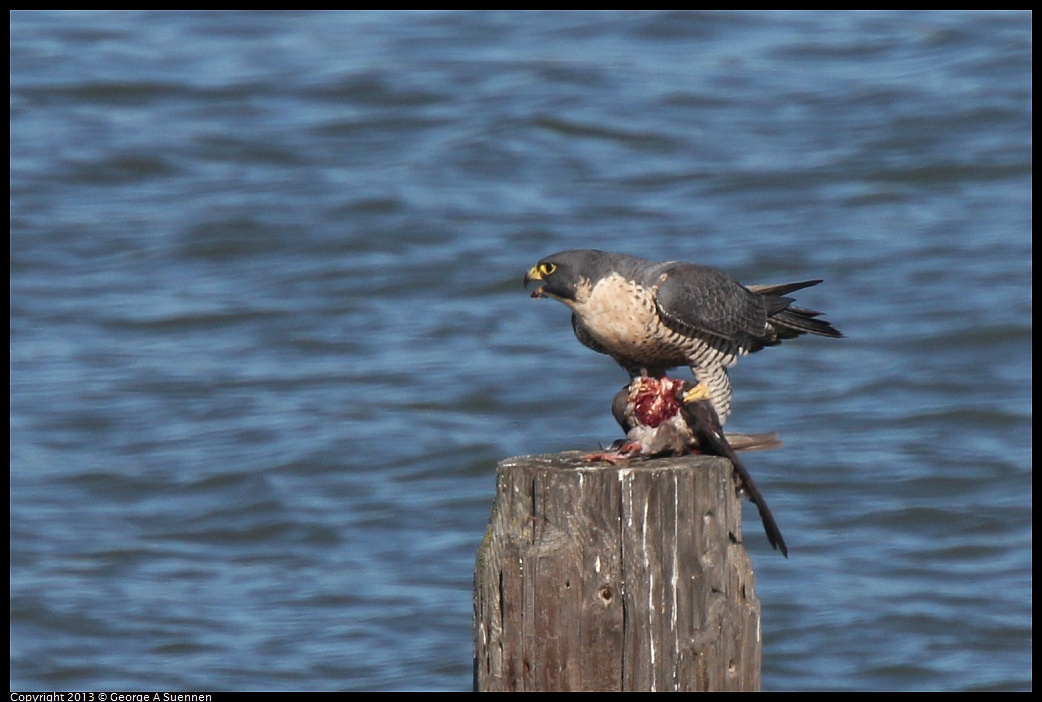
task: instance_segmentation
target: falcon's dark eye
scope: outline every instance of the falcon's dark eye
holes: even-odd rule
[[[554,273],[557,269],[557,265],[553,263],[540,263],[538,267],[539,273],[544,276],[548,276]]]

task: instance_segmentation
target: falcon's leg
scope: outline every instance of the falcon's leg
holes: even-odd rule
[[[698,385],[707,388],[710,401],[719,418],[721,426],[725,424],[731,411],[731,400],[732,394],[730,380],[726,369],[723,365],[714,364],[705,366],[692,366],[691,368],[698,381]]]

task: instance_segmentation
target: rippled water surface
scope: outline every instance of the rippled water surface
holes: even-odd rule
[[[737,401],[729,428],[781,432],[786,447],[748,458],[787,538],[788,561],[769,549],[750,506],[745,527],[763,607],[764,689],[1031,689],[1032,15],[1019,13],[15,13],[10,16],[11,689],[468,689],[471,681],[471,576],[492,500],[495,463],[506,456],[595,447],[619,436],[608,405],[625,372],[574,341],[564,306],[526,297],[521,275],[540,257],[565,248],[596,248],[714,264],[753,284],[823,277],[825,283],[798,295],[848,335],[847,340],[801,339],[742,360],[732,373]]]

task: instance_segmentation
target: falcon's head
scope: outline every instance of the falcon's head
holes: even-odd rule
[[[557,253],[543,258],[524,275],[524,284],[526,288],[533,281],[542,281],[543,285],[532,292],[531,298],[552,297],[571,307],[586,302],[595,283],[611,271],[609,255],[596,250],[571,250]]]

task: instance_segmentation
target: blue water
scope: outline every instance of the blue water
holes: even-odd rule
[[[508,456],[595,447],[620,436],[608,408],[626,373],[574,341],[564,306],[526,297],[520,277],[536,260],[559,249],[589,247],[718,265],[749,284],[825,278],[798,296],[848,335],[847,340],[800,339],[745,359],[733,370],[735,431],[779,431],[786,447],[747,459],[791,547],[788,561],[770,549],[749,506],[745,533],[763,609],[763,688],[771,690],[1014,690],[1031,688],[1032,15],[1025,13],[388,13],[15,12],[11,14],[11,660],[11,689],[460,690],[471,686],[471,576],[493,498],[495,462]]]

